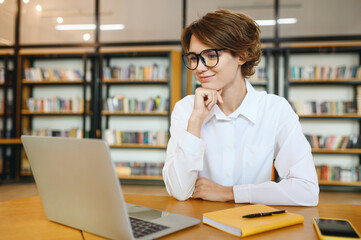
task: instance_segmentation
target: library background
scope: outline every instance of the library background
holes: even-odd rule
[[[33,181],[31,170],[20,140],[21,134],[105,139],[111,147],[111,154],[121,183],[162,184],[161,170],[164,163],[169,132],[171,111],[178,100],[194,91],[199,84],[181,61],[182,50],[180,40],[181,29],[208,12],[223,8],[249,15],[260,24],[263,49],[262,60],[250,80],[256,89],[286,97],[299,116],[304,133],[311,145],[321,189],[360,191],[361,139],[361,19],[361,1],[357,0],[232,0],[80,0],[76,1],[36,0],[0,0],[0,164],[1,184]]]

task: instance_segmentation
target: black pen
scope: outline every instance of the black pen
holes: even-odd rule
[[[267,216],[271,216],[275,214],[279,214],[286,213],[286,210],[278,210],[280,211],[265,212],[250,214],[242,216],[244,218],[254,218]]]

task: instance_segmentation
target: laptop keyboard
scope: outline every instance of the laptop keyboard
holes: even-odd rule
[[[159,231],[169,228],[169,227],[162,225],[146,221],[131,217],[129,217],[131,225],[133,232],[133,236],[136,238],[142,237]]]

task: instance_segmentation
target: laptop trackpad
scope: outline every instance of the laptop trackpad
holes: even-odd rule
[[[162,217],[162,211],[154,209],[152,209],[141,206],[129,204],[127,202],[127,208],[128,214],[130,217],[134,217],[139,219],[151,221]]]

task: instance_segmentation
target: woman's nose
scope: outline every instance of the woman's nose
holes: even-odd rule
[[[209,69],[208,68],[208,67],[204,65],[203,61],[201,60],[203,59],[199,59],[198,65],[196,69],[193,71],[198,71],[203,72]]]

